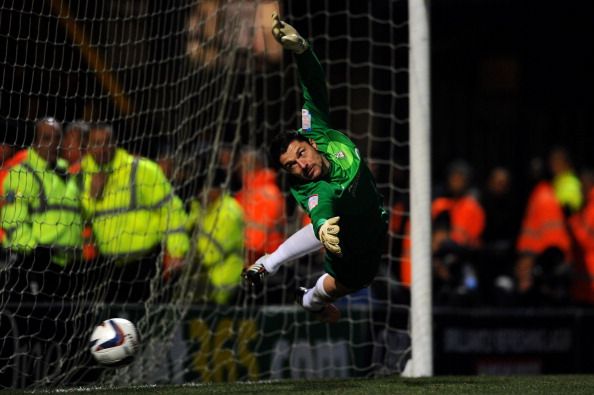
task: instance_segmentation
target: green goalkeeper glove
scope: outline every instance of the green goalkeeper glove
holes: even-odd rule
[[[319,230],[319,238],[322,243],[327,250],[332,253],[336,255],[341,256],[342,252],[339,242],[338,234],[341,228],[337,224],[341,217],[336,216],[325,221],[322,225]]]
[[[277,13],[272,13],[273,22],[272,33],[274,37],[284,48],[292,51],[298,54],[305,52],[309,47],[308,42],[298,33],[296,29],[287,23],[280,20],[280,18]]]

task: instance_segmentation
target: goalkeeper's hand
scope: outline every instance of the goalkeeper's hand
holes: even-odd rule
[[[309,46],[308,42],[298,33],[296,29],[287,23],[280,20],[280,18],[277,13],[272,13],[273,22],[272,33],[274,37],[284,48],[292,51],[298,54],[305,52]]]
[[[340,241],[337,235],[339,234],[340,228],[338,224],[340,217],[336,216],[325,221],[323,225],[319,228],[319,238],[322,243],[327,250],[333,254],[341,256],[342,252],[341,248],[339,244]]]
[[[266,259],[267,255],[263,255],[265,256],[260,257],[257,261],[246,269],[243,270],[242,276],[246,285],[249,290],[257,293],[261,291],[263,287],[263,282],[265,277],[268,273],[264,266],[264,262]]]

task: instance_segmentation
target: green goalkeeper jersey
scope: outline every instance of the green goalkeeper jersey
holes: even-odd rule
[[[326,270],[348,286],[357,287],[364,286],[375,274],[380,259],[387,228],[387,214],[383,208],[383,200],[377,189],[370,171],[362,159],[354,143],[344,134],[329,127],[329,112],[326,85],[323,69],[311,48],[300,55],[296,55],[301,85],[305,102],[302,112],[302,127],[299,132],[315,141],[318,150],[330,162],[330,173],[320,180],[311,182],[291,180],[291,193],[310,217],[317,237],[322,224],[329,218],[340,216],[340,245],[343,253],[342,257],[326,254]],[[367,273],[360,273],[359,265],[365,265]]]

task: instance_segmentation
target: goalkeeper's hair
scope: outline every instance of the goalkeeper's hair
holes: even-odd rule
[[[281,132],[274,137],[271,142],[269,152],[270,162],[275,169],[279,169],[282,167],[280,163],[280,156],[286,152],[288,147],[292,141],[303,141],[309,143],[309,139],[305,136],[299,131],[295,130]]]

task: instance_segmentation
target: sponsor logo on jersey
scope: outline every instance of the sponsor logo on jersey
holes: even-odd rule
[[[318,195],[317,194],[310,196],[308,199],[308,208],[310,211],[318,205]]]
[[[308,131],[311,130],[311,116],[310,112],[306,109],[302,109],[302,128],[304,131]]]
[[[345,158],[345,155],[343,151],[338,151],[335,155],[335,156],[337,159],[341,159]]]

